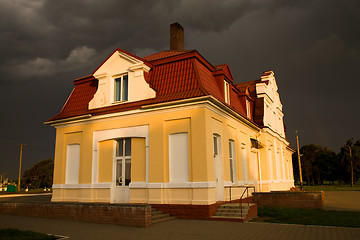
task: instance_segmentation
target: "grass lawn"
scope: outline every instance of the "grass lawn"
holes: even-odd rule
[[[328,211],[317,209],[309,209],[291,208],[269,207],[258,207],[258,214],[259,218],[254,221],[260,221],[276,223],[300,224],[307,225],[337,226],[346,227],[355,227],[360,228],[360,212],[336,211]]]
[[[0,229],[0,240],[6,239],[7,240],[53,240],[58,239],[58,237],[52,236],[50,236],[46,234],[33,232],[31,231],[22,231],[15,229],[7,228],[9,229]]]
[[[16,194],[26,194],[41,193],[50,193],[53,191],[44,191],[44,189],[42,188],[40,189],[29,189],[29,191],[25,191],[25,189],[21,189],[21,190],[19,193],[18,191],[14,192],[0,191],[0,195]]]
[[[304,190],[307,191],[360,191],[360,185],[355,185],[352,187],[349,185],[322,185],[308,186],[304,185]],[[297,186],[298,189],[300,189],[300,186]]]

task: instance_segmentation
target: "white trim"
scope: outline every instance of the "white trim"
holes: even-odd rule
[[[191,182],[191,188],[215,188],[216,186],[216,185],[215,181],[210,181],[212,182]]]
[[[249,181],[248,183],[252,185],[257,184],[264,184],[279,183],[285,183],[294,182],[294,180],[264,180],[260,181]]]
[[[224,181],[224,187],[226,187],[236,185],[230,181]]]
[[[103,189],[110,188],[111,184],[111,182],[106,182],[106,183],[88,184],[53,184],[52,187],[54,189]]]
[[[140,188],[159,189],[163,189],[182,188],[187,188],[185,189],[194,188],[215,188],[216,186],[215,182],[196,182],[176,183],[156,183],[136,182],[131,182],[129,186],[131,190],[132,189]]]
[[[68,122],[73,121],[77,121],[91,118],[92,115],[90,114],[85,114],[87,115],[82,115],[68,118],[62,119],[51,121],[44,122],[44,124],[54,126],[56,126],[56,124],[60,124],[65,122],[65,124],[68,124]]]

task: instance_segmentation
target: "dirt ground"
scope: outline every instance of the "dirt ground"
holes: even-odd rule
[[[360,211],[360,191],[325,191],[325,205],[323,209],[326,210],[332,210],[351,211]]]

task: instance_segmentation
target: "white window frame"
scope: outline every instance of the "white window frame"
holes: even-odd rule
[[[250,102],[247,98],[246,101],[246,110],[247,116],[250,120],[251,118],[251,107],[250,109],[251,105],[250,107]]]
[[[128,101],[129,99],[129,75],[127,74],[123,74],[118,76],[114,79],[114,102],[119,102]],[[126,75],[126,82],[125,82],[124,78]],[[126,83],[126,87],[125,88],[125,83]],[[118,85],[118,81],[120,84]],[[119,90],[119,94],[117,94],[118,92]],[[119,87],[117,87],[120,86],[120,90]]]
[[[228,82],[224,80],[224,94],[225,102],[228,104],[230,104],[230,95],[229,84]]]

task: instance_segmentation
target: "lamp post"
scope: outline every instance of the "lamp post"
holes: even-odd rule
[[[18,186],[18,192],[20,191],[21,177],[21,169],[22,159],[22,155],[23,147],[27,145],[28,144],[21,144],[19,145],[20,147],[20,158],[19,167],[19,171]]]

